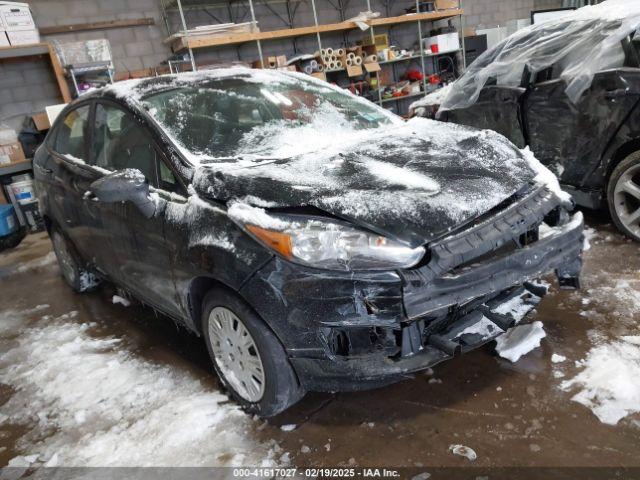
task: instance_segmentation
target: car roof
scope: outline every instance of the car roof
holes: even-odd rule
[[[173,89],[179,87],[202,85],[215,80],[233,79],[244,80],[248,82],[263,84],[273,82],[302,82],[307,81],[315,83],[320,81],[312,77],[295,72],[263,69],[253,69],[246,67],[233,67],[229,68],[219,68],[174,74],[162,75],[154,77],[121,81],[96,90],[82,97],[85,98],[100,98],[109,97],[123,100],[129,104],[136,104],[145,96],[149,94]]]

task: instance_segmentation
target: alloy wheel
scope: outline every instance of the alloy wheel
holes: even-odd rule
[[[212,349],[218,368],[231,387],[246,401],[254,403],[260,401],[264,395],[265,379],[263,364],[256,343],[248,330],[241,320],[230,310],[224,307],[216,307],[210,313],[208,325],[208,331]]]
[[[640,163],[632,166],[621,175],[616,184],[614,192],[615,214],[623,225],[636,236],[640,237]]]

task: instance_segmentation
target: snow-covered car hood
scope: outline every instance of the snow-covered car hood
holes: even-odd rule
[[[318,144],[301,145],[299,154],[283,158],[250,158],[202,163],[194,174],[193,187],[199,195],[227,202],[241,202],[263,208],[312,206],[336,216],[415,245],[423,244],[470,221],[495,207],[533,181],[537,175],[529,160],[508,140],[495,132],[417,118],[400,125],[388,126],[338,138],[331,144],[318,140]]]

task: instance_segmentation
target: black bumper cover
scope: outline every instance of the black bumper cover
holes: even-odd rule
[[[416,321],[403,329],[404,337],[414,335],[414,354],[390,358],[383,353],[349,357],[329,356],[322,358],[307,358],[293,354],[291,361],[304,387],[311,391],[336,391],[359,390],[384,386],[410,377],[414,373],[479,347],[493,340],[518,320],[509,315],[496,314],[495,311],[518,295],[524,295],[530,310],[536,307],[543,293],[528,281],[551,271],[556,272],[560,286],[576,288],[581,267],[581,255],[583,247],[583,219],[581,213],[576,213],[567,224],[553,229],[533,244],[504,257],[477,267],[464,274],[436,279],[424,293],[422,297],[416,294],[405,300],[408,317]],[[443,329],[423,339],[415,325],[425,316],[451,311],[452,306],[457,306],[470,305],[468,313],[462,315]],[[496,327],[492,335],[458,337],[460,332],[484,320],[490,320]]]

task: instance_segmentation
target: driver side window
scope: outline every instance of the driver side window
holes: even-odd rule
[[[95,112],[94,136],[92,147],[92,162],[95,166],[114,171],[130,168],[138,169],[143,173],[151,185],[157,185],[156,170],[156,153],[153,140],[141,125],[140,126],[132,115],[114,106],[98,103]]]

